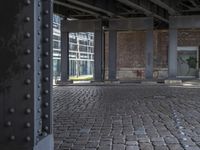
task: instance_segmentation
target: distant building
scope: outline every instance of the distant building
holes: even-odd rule
[[[94,33],[90,32],[79,32],[77,33],[70,33],[69,36],[69,75],[72,76],[93,75],[94,65]],[[60,68],[61,64],[61,40],[60,21],[60,17],[55,15],[53,17],[53,76],[56,77],[60,77],[61,72]]]

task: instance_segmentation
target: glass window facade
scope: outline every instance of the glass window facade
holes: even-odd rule
[[[94,68],[94,33],[90,32],[79,32],[75,33],[69,33],[69,75],[72,76],[84,76],[86,75],[93,76]],[[61,74],[61,39],[60,26],[61,18],[58,16],[54,15],[53,18],[53,72],[54,78],[59,78]]]

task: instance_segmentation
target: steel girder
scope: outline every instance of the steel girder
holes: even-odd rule
[[[47,0],[18,0],[14,1],[10,0],[2,0],[0,3],[0,10],[4,13],[0,13],[1,19],[2,19],[0,31],[0,63],[1,61],[0,85],[0,150],[7,150],[15,149],[24,150],[41,150],[45,149],[49,150],[53,150],[52,121],[51,86],[52,77],[51,76],[51,68],[52,49],[51,45],[52,35],[52,26],[51,22],[52,12],[52,2]],[[8,11],[9,9],[9,13],[5,13]]]

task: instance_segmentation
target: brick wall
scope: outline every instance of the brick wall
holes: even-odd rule
[[[144,79],[145,65],[145,32],[143,31],[132,31],[130,32],[118,32],[117,47],[117,78],[121,80]],[[168,59],[167,57],[168,55],[168,31],[166,30],[157,30],[155,31],[154,32],[154,78],[166,78],[168,75],[167,63]],[[178,46],[199,46],[200,44],[200,31],[196,30],[179,30],[178,33]],[[109,47],[108,37],[109,33],[106,33],[105,42],[105,50],[106,60],[105,64],[106,68],[106,77],[107,79],[108,69],[108,51]]]

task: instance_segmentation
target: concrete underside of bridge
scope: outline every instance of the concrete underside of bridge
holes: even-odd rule
[[[198,83],[199,74],[200,18],[200,2],[196,0],[180,0],[174,1],[148,0],[61,0],[0,0],[0,16],[1,20],[0,27],[0,150],[52,150],[56,149],[67,150],[83,149],[136,150],[156,149],[199,150],[199,137],[200,121]],[[53,13],[62,16],[61,31],[61,83],[68,83],[69,75],[69,32],[94,32],[94,80],[99,86],[65,86],[55,87],[52,91],[52,30],[52,22]],[[190,87],[191,83],[177,86],[147,83],[148,85],[132,85],[128,82],[137,79],[152,81],[154,79],[168,79],[166,83],[172,83],[180,78],[196,78],[195,86]],[[126,84],[100,84],[107,79],[111,83],[120,80],[126,80]]]

